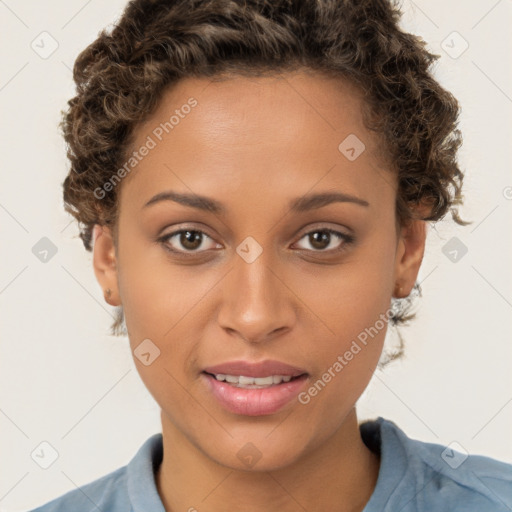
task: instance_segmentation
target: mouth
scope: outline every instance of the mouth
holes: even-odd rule
[[[203,373],[220,382],[224,382],[234,387],[245,389],[265,389],[281,385],[283,383],[294,381],[308,375],[307,373],[303,373],[294,376],[286,375],[271,375],[264,377],[253,377],[240,375],[216,374],[204,371]]]
[[[234,414],[248,416],[255,416],[270,415],[278,412],[293,401],[304,388],[309,378],[308,372],[293,376],[277,375],[269,375],[265,377],[250,377],[239,375],[218,374],[202,371],[201,375],[206,385],[207,391],[223,409]]]

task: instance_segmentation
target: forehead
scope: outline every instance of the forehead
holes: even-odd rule
[[[150,140],[152,148],[137,165],[123,184],[123,195],[130,195],[130,203],[142,205],[149,196],[167,187],[205,195],[240,190],[246,186],[268,192],[269,196],[288,190],[304,194],[322,180],[324,187],[337,187],[348,193],[356,194],[369,187],[375,188],[375,178],[391,183],[390,176],[384,176],[382,165],[378,157],[379,141],[364,125],[362,115],[363,97],[359,90],[347,82],[315,73],[298,72],[266,77],[225,76],[221,79],[190,78],[179,81],[164,93],[155,112],[137,128],[133,150],[140,148]],[[350,160],[344,152],[352,146],[360,156]]]
[[[198,139],[219,141],[226,145],[238,146],[240,142],[246,142],[249,147],[259,142],[270,143],[272,132],[279,132],[280,136],[276,142],[281,144],[286,137],[290,143],[298,141],[305,135],[305,129],[309,132],[308,137],[321,137],[328,131],[341,133],[349,127],[361,134],[367,131],[362,123],[361,108],[363,103],[362,94],[357,88],[345,81],[309,71],[305,71],[264,77],[253,77],[233,75],[224,75],[212,78],[190,78],[179,81],[164,93],[155,112],[137,131],[142,136],[160,122],[169,121],[171,115],[177,110],[188,110],[187,103],[192,97],[198,103],[191,112],[180,115],[179,124],[183,126],[193,124]],[[171,131],[178,136],[180,131],[176,124]]]

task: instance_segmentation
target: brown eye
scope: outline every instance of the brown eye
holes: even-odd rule
[[[312,249],[305,248],[314,252],[335,252],[343,249],[347,245],[353,242],[354,238],[350,235],[345,234],[328,228],[318,229],[305,234],[301,239],[306,239]]]
[[[180,232],[179,243],[185,248],[189,250],[194,250],[201,246],[202,241],[202,237],[199,231],[187,231],[189,230]]]
[[[328,247],[331,239],[331,234],[324,231],[317,231],[307,235],[312,246],[316,249],[324,249]]]
[[[161,237],[159,241],[164,244],[165,248],[171,252],[186,253],[198,253],[209,248],[203,248],[203,242],[207,239],[211,239],[207,234],[199,230],[183,229]],[[174,239],[173,244],[169,243]],[[197,250],[201,248],[203,250]]]

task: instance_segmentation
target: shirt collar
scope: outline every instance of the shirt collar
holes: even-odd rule
[[[396,426],[391,422],[380,417],[375,420],[363,422],[360,426],[361,437],[368,448],[380,455],[380,467],[376,486],[363,512],[371,512],[379,510],[382,503],[386,503],[407,471],[407,464],[402,462],[408,460],[402,443],[396,434]],[[145,512],[149,509],[153,512],[166,512],[158,492],[155,479],[155,474],[162,461],[163,455],[163,438],[162,433],[156,433],[146,440],[127,466],[127,479],[128,495],[133,508],[133,512]],[[384,437],[386,442],[381,442]]]
[[[162,433],[157,433],[147,439],[129,463],[127,467],[127,481],[128,495],[133,508],[133,512],[146,512],[150,510],[153,512],[166,512],[160,497],[158,493],[155,478],[155,474],[162,461],[163,455],[163,440]]]

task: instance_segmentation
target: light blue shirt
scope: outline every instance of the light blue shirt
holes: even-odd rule
[[[446,446],[411,439],[391,421],[380,418],[360,424],[361,438],[369,448],[380,453],[381,461],[376,488],[362,512],[440,512],[444,511],[477,512],[512,512],[512,465],[484,456],[466,454]],[[166,512],[157,491],[154,473],[161,462],[163,453],[162,434],[158,432],[146,440],[128,464],[98,479],[71,491],[30,512],[90,512],[94,511],[113,512]]]

